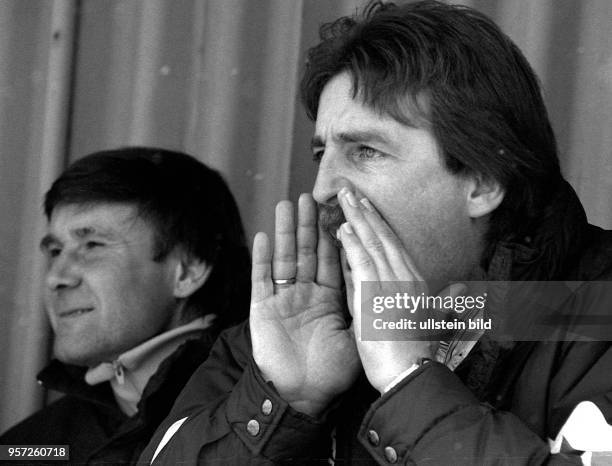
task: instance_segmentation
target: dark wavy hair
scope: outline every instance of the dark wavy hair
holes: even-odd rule
[[[211,313],[217,314],[216,323],[222,328],[239,322],[248,316],[250,292],[250,258],[237,205],[228,187],[220,174],[188,154],[150,147],[127,147],[93,153],[77,160],[69,166],[46,193],[44,207],[45,216],[50,219],[55,208],[66,204],[126,203],[135,205],[141,217],[153,226],[155,240],[152,260],[161,261],[175,248],[179,247],[192,256],[204,260],[213,266],[210,276],[203,286],[187,299],[186,318],[192,318]]]
[[[491,215],[486,239],[489,246],[484,258],[489,257],[493,246],[498,239],[517,239],[528,236],[545,215],[555,191],[562,183],[555,139],[535,74],[518,48],[489,18],[471,8],[432,1],[425,1],[398,6],[377,1],[369,4],[359,16],[341,18],[320,28],[321,43],[309,50],[301,87],[302,99],[310,119],[315,119],[322,90],[332,77],[347,71],[353,80],[353,97],[362,99],[364,104],[405,124],[429,127],[440,146],[446,166],[452,173],[471,175],[499,182],[506,192],[503,202]]]

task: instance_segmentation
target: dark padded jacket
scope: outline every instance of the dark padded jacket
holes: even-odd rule
[[[0,444],[27,445],[70,445],[70,465],[97,464],[115,465],[135,463],[160,422],[167,416],[174,401],[193,373],[209,354],[216,332],[206,330],[200,339],[188,340],[163,361],[146,386],[136,414],[130,418],[119,409],[108,382],[93,386],[88,385],[84,380],[85,368],[63,364],[55,360],[37,376],[44,387],[64,393],[65,396],[42,409],[9,430],[0,437]],[[48,463],[56,466],[62,462],[54,461]],[[46,463],[36,460],[37,466]],[[14,466],[16,461],[6,462]]]
[[[454,372],[435,362],[422,366],[381,397],[368,383],[363,374],[350,390],[341,396],[325,418],[315,419],[293,410],[261,376],[252,358],[248,326],[244,325],[225,331],[216,343],[209,358],[196,372],[179,397],[168,418],[163,422],[141,457],[143,463],[149,464],[168,427],[182,420],[178,430],[156,457],[155,464],[215,465],[274,464],[327,464],[330,456],[342,465],[399,464],[469,465],[476,464],[581,464],[579,452],[552,454],[547,440],[555,438],[575,406],[582,401],[592,401],[603,414],[607,423],[612,425],[612,343],[608,341],[522,341],[504,346],[484,336]],[[488,267],[488,279],[537,280],[584,280],[584,284],[559,311],[566,315],[594,317],[610,326],[610,286],[598,287],[596,296],[591,280],[612,281],[612,233],[587,224],[584,213],[572,190],[568,190],[553,218],[544,223],[536,236],[520,242],[508,241],[498,243]]]

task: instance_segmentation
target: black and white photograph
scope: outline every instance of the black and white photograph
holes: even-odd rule
[[[0,464],[66,465],[612,465],[612,0],[0,0]]]

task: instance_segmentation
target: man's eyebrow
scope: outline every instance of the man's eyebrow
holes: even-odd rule
[[[115,238],[116,236],[112,231],[99,229],[94,226],[85,226],[83,227],[74,228],[70,233],[75,237],[79,239],[85,239],[94,236],[109,239]]]
[[[339,133],[336,137],[340,141],[349,143],[368,142],[374,142],[388,144],[389,142],[389,138],[381,132],[377,131],[369,130],[356,130],[348,132],[343,132]]]
[[[83,240],[92,237],[97,237],[110,240],[118,238],[115,232],[98,229],[91,226],[79,227],[71,230],[71,235],[80,240]],[[39,248],[44,251],[48,249],[53,245],[60,245],[61,241],[57,237],[50,233],[41,238]]]
[[[345,143],[364,143],[373,142],[385,144],[389,144],[390,140],[383,132],[372,130],[354,130],[352,131],[342,132],[334,136],[335,139]],[[314,136],[311,140],[311,149],[321,148],[325,146],[323,139],[319,136]]]

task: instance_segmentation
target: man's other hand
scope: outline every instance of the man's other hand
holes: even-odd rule
[[[405,292],[413,296],[428,296],[427,284],[399,239],[367,199],[363,198],[358,201],[354,193],[345,188],[337,195],[347,221],[339,230],[338,236],[341,241],[351,270],[345,270],[345,275],[350,275],[350,284],[347,279],[348,299],[352,301],[353,324],[359,355],[365,372],[371,385],[381,393],[403,373],[423,358],[434,358],[439,342],[423,340],[417,331],[405,330],[405,338],[400,341],[389,340],[383,341],[365,341],[361,339],[362,304],[361,289],[361,282],[378,282],[378,294],[384,296],[400,281],[406,287]],[[454,284],[439,292],[441,296],[458,296],[465,290],[464,284]],[[414,321],[432,316],[428,309],[418,309],[413,315]]]

